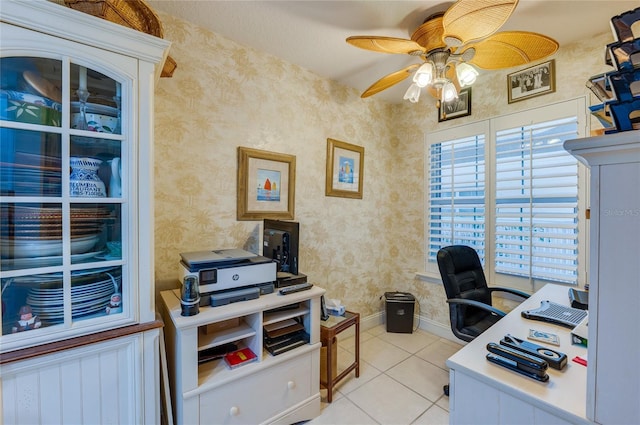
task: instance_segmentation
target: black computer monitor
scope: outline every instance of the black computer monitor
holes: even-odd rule
[[[263,256],[275,260],[278,264],[278,272],[285,273],[298,274],[299,266],[298,257],[299,235],[299,223],[292,221],[285,221],[268,219],[264,219],[263,232]]]

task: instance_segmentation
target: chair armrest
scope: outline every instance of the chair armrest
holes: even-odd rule
[[[505,292],[513,294],[517,296],[519,296],[525,299],[530,297],[530,295],[524,292],[515,289],[503,287],[488,287],[489,291],[492,292],[497,292],[497,291],[501,292]]]
[[[447,299],[447,303],[454,304],[460,304],[472,306],[485,310],[497,315],[497,316],[504,317],[506,313],[494,307],[484,303],[472,300],[456,298]]]

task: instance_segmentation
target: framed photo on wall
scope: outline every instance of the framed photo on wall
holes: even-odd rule
[[[555,59],[550,60],[507,75],[508,93],[508,103],[511,103],[542,95],[555,92]]]
[[[448,102],[441,102],[440,105],[438,118],[438,122],[442,122],[448,120],[471,115],[471,87],[468,87],[460,91],[458,98]]]
[[[327,141],[326,188],[325,195],[330,196],[362,199],[363,193],[363,177],[364,147],[359,146],[328,138]]]
[[[242,147],[238,147],[237,203],[237,220],[261,220],[265,218],[274,219],[294,219],[295,183],[296,160],[295,156]]]

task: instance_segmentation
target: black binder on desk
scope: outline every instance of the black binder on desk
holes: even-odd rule
[[[577,290],[573,288],[569,288],[569,298],[571,302],[571,307],[584,310],[588,310],[588,292],[584,291]]]

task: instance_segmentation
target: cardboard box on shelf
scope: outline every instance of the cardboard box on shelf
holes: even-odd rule
[[[321,349],[321,356],[320,354],[321,361],[320,378],[320,382],[322,386],[326,386],[327,382],[326,378],[327,374],[327,347],[323,346]],[[337,376],[337,339],[335,336],[332,343],[332,351],[331,355],[332,361],[331,365],[332,369],[332,380]]]
[[[204,333],[206,334],[213,333],[232,328],[236,327],[240,325],[240,318],[233,318],[226,320],[222,321],[208,324],[202,327]]]

